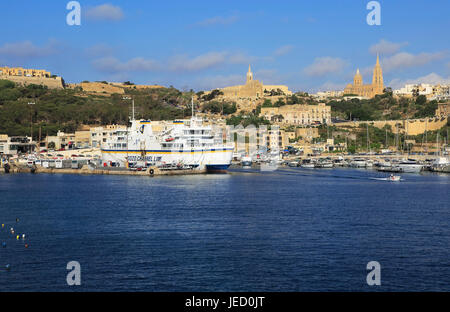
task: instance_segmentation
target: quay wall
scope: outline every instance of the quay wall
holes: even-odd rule
[[[153,168],[149,168],[145,171],[116,170],[98,169],[89,169],[89,167],[85,165],[80,169],[67,169],[45,168],[41,166],[36,166],[35,174],[43,173],[52,174],[81,174],[88,175],[92,174],[97,175],[120,175],[143,176],[181,175],[204,174],[208,171],[204,170],[161,170],[157,168]],[[12,166],[9,173],[31,173],[31,168],[27,168]],[[0,173],[4,173],[4,168],[0,168]],[[150,169],[153,169],[154,171],[153,175],[150,173]]]

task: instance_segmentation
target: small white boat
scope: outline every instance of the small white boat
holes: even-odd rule
[[[401,180],[401,176],[391,174],[388,178],[388,181],[396,182]]]
[[[315,166],[314,162],[310,159],[304,159],[300,166],[303,168],[307,168],[311,169],[315,168]]]

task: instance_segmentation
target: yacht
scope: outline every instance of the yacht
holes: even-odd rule
[[[405,160],[407,161],[402,161],[396,165],[395,166],[401,171],[399,172],[410,173],[418,173],[423,169],[423,165],[414,160]]]

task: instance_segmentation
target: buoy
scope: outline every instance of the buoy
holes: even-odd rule
[[[16,222],[19,222],[19,218],[16,218]]]
[[[2,224],[2,228],[4,228],[4,224]]]
[[[25,248],[28,248],[28,244],[25,244]]]
[[[3,242],[2,245],[3,248],[6,248],[6,242]]]
[[[22,239],[25,239],[25,234],[22,234]]]
[[[8,270],[9,272],[10,268],[10,264],[8,264],[5,266],[6,270]]]
[[[20,237],[20,235],[17,235],[16,238],[18,241]]]

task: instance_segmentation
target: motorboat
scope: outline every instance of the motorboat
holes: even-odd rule
[[[418,173],[423,170],[423,165],[414,160],[407,160],[401,162],[394,166],[400,170],[400,172],[409,173]]]

